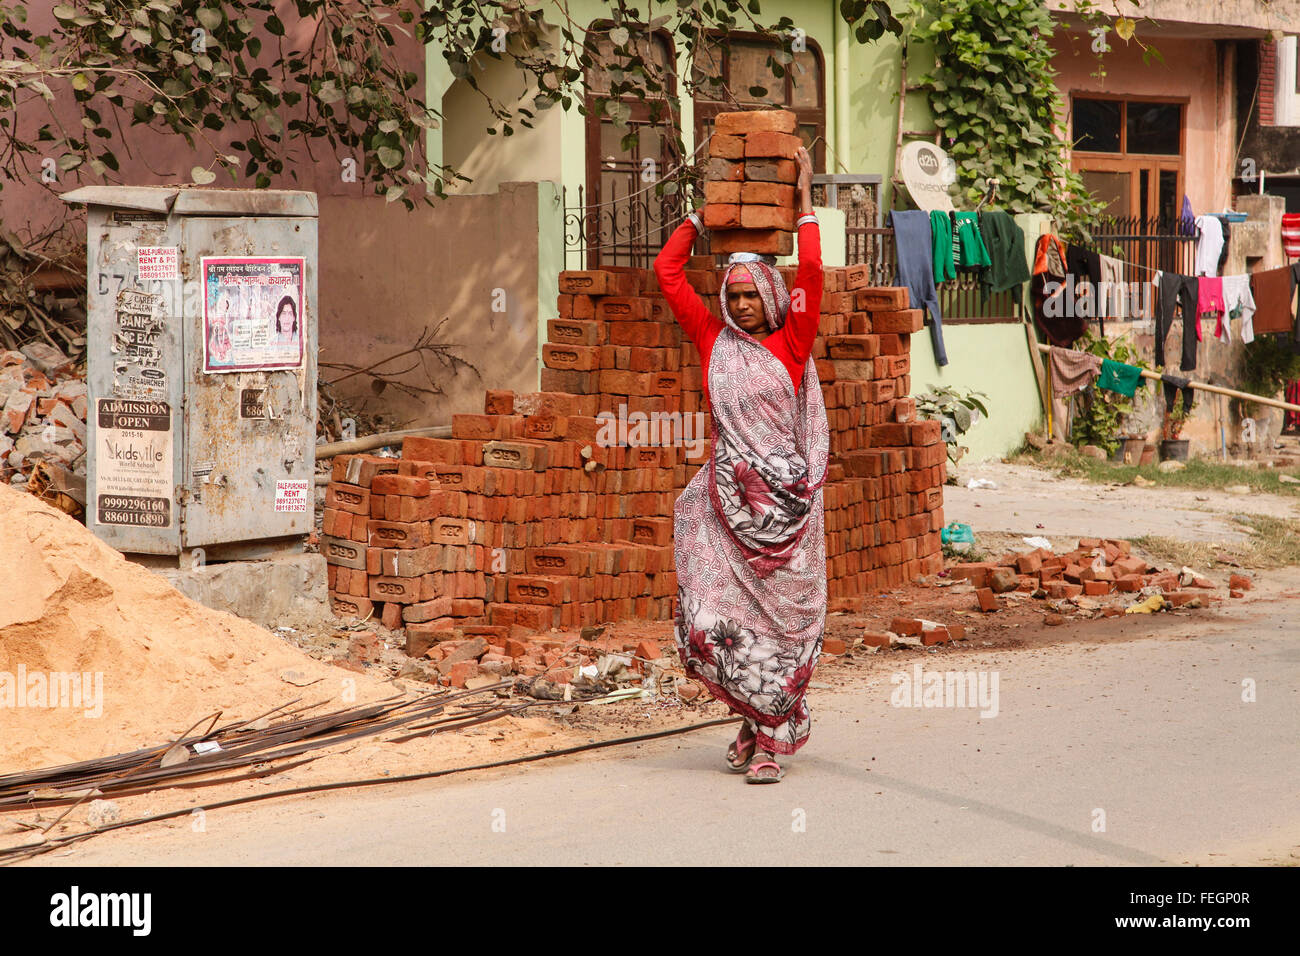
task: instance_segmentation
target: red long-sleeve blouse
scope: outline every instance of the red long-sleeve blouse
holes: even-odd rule
[[[819,227],[816,221],[806,221],[798,229],[798,263],[791,304],[785,324],[760,342],[787,367],[797,393],[818,331],[823,282]],[[708,368],[712,347],[725,323],[709,311],[685,279],[684,268],[697,233],[694,223],[688,218],[675,230],[653,264],[660,288],[676,319],[700,353],[706,394],[708,389]],[[793,305],[801,299],[802,308],[796,309]],[[802,296],[795,295],[794,290],[802,290]]]

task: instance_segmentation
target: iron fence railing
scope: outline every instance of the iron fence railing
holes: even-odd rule
[[[1091,250],[1122,261],[1122,280],[1127,290],[1127,317],[1133,319],[1149,319],[1153,317],[1154,296],[1150,294],[1149,283],[1157,271],[1194,275],[1195,252],[1200,230],[1194,224],[1181,219],[1137,217],[1105,217],[1088,228],[1092,237]]]
[[[618,181],[608,187],[609,194],[596,203],[588,203],[584,185],[577,188],[577,204],[570,206],[567,188],[562,188],[565,269],[597,269],[607,265],[650,268],[655,257],[687,212],[680,192],[659,198],[653,188],[632,189],[633,180],[628,180],[621,196]]]

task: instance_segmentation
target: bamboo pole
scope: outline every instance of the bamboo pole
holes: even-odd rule
[[[451,438],[451,426],[434,426],[429,427],[388,432],[345,441],[318,444],[314,452],[317,461],[344,454],[351,454],[399,443],[405,437]]]
[[[1188,387],[1216,394],[1291,411],[1300,412],[1300,405],[1292,404],[1287,402],[1200,382],[1189,381]],[[1141,376],[1150,380],[1161,381],[1160,373],[1142,369]],[[1041,352],[1049,353],[1052,347],[1039,343],[1038,348]]]

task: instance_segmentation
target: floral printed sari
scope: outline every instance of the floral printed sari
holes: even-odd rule
[[[713,346],[708,372],[713,428],[713,453],[676,501],[674,547],[679,588],[675,637],[686,671],[750,722],[764,751],[794,754],[808,739],[811,718],[804,697],[822,645],[827,596],[822,488],[828,465],[829,431],[815,364],[809,358],[797,393],[785,366],[768,350],[738,327],[727,311],[725,274],[722,287],[724,327]],[[786,291],[777,272],[750,266],[771,327],[785,317],[778,298]]]

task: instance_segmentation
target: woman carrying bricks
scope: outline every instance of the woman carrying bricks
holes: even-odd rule
[[[775,266],[750,253],[733,253],[721,277],[720,319],[712,315],[685,281],[683,270],[702,224],[694,212],[677,228],[654,263],[660,287],[675,317],[700,353],[713,428],[712,454],[675,503],[674,545],[679,590],[675,637],[685,668],[745,721],[726,757],[727,767],[753,783],[776,783],[785,775],[776,756],[794,754],[808,739],[811,718],[804,697],[822,646],[827,597],[822,489],[828,466],[829,431],[821,389],[811,352],[817,332],[823,284],[819,229],[811,204],[812,164],[806,149],[798,149],[798,266],[793,293],[788,291]]]

